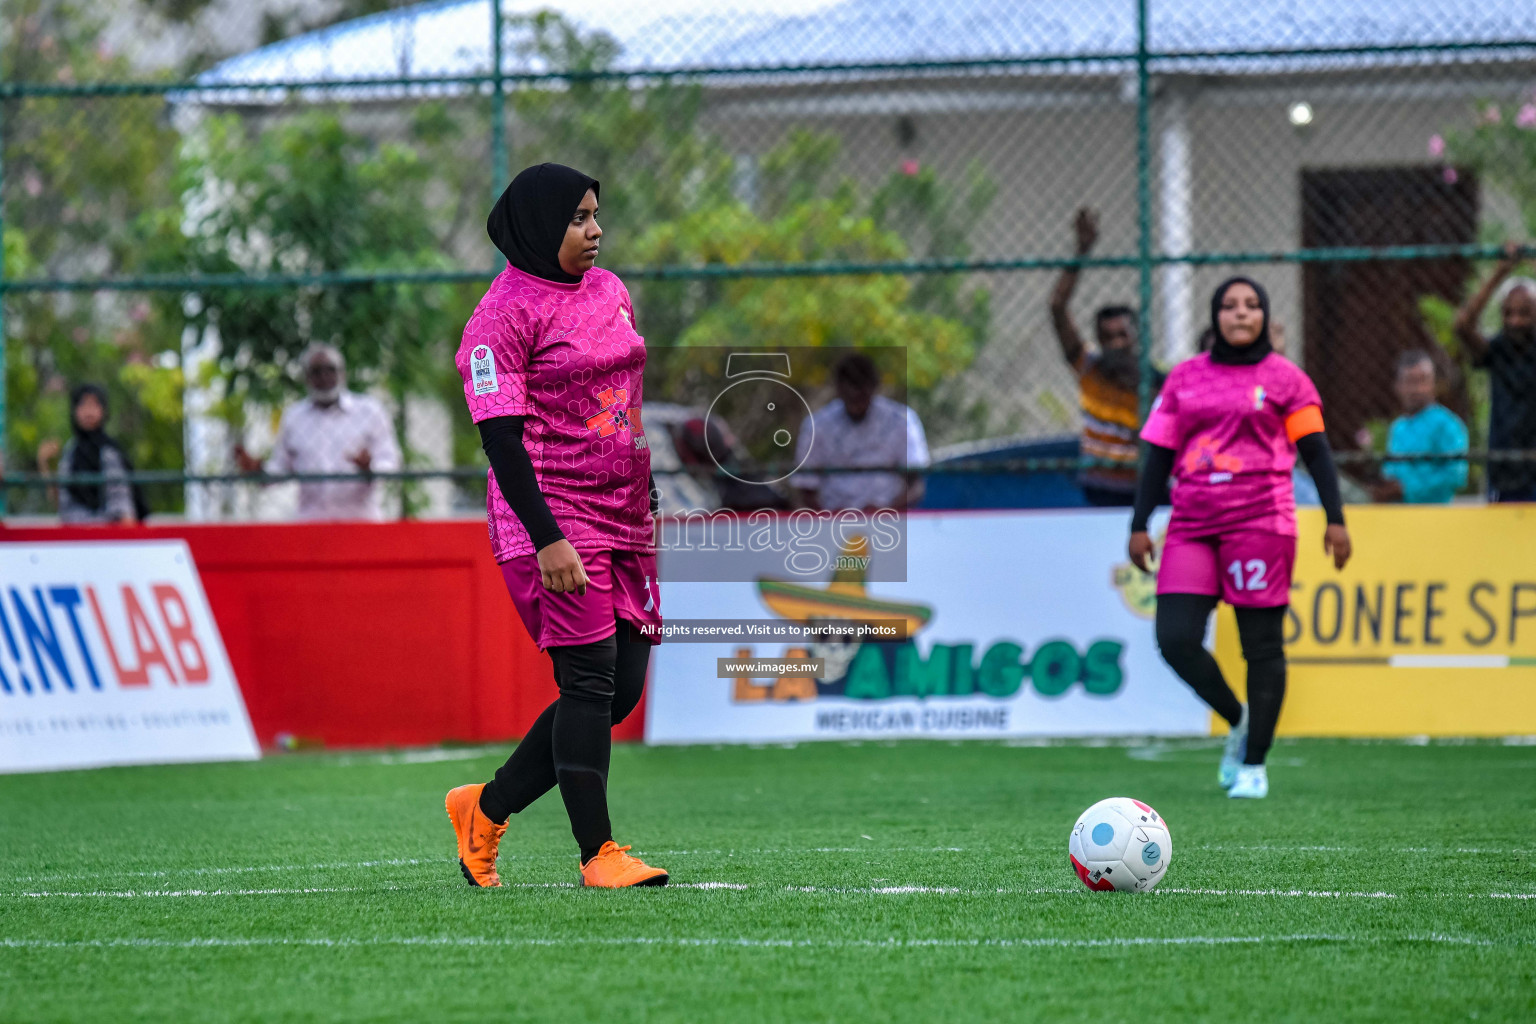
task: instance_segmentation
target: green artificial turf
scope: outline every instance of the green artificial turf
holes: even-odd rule
[[[1273,753],[1269,800],[1230,802],[1216,786],[1212,742],[1096,746],[909,743],[616,750],[610,791],[619,840],[673,873],[674,887],[614,892],[577,890],[574,849],[556,796],[514,818],[503,845],[501,890],[471,890],[460,877],[441,797],[450,786],[486,778],[500,760],[495,750],[274,756],[258,764],[141,768],[0,778],[0,1020],[758,1021],[1155,1020],[1536,1020],[1536,746],[1283,742]],[[1160,890],[1142,895],[1088,893],[1067,866],[1067,834],[1082,808],[1112,794],[1150,801],[1171,823],[1174,856]]]

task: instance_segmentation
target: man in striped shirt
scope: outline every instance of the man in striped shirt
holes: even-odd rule
[[[1096,352],[1090,351],[1071,317],[1070,302],[1080,273],[1075,267],[1062,272],[1051,298],[1052,321],[1064,357],[1078,377],[1082,417],[1080,486],[1090,506],[1132,506],[1137,476],[1139,415],[1139,348],[1137,315],[1130,306],[1110,305],[1099,308],[1095,315]],[[1098,238],[1097,214],[1088,207],[1078,210],[1075,221],[1077,256],[1087,256]],[[1159,378],[1153,382],[1154,390],[1162,385]]]

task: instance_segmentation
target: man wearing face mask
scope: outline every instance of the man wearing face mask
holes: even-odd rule
[[[1088,504],[1098,506],[1129,506],[1134,503],[1138,456],[1140,350],[1136,312],[1128,306],[1112,305],[1097,309],[1094,322],[1098,353],[1091,352],[1075,325],[1069,306],[1080,273],[1075,267],[1063,270],[1051,297],[1051,319],[1064,357],[1078,378],[1082,423],[1080,450],[1083,463],[1078,480]],[[1097,213],[1085,207],[1075,215],[1076,256],[1088,256],[1098,237]],[[1153,388],[1161,386],[1161,377],[1153,381]]]
[[[1457,337],[1477,366],[1488,370],[1491,402],[1488,446],[1491,451],[1536,449],[1536,283],[1527,278],[1507,281],[1519,261],[1519,248],[1510,243],[1492,278],[1459,310],[1453,326]],[[1497,502],[1536,502],[1536,464],[1525,462],[1493,462],[1488,467],[1490,500]],[[1485,338],[1477,325],[1494,293],[1500,292],[1500,331],[1491,338]]]
[[[241,443],[234,452],[238,466],[244,473],[293,474],[357,474],[359,480],[300,481],[297,514],[307,520],[382,520],[383,514],[378,484],[373,473],[399,470],[402,459],[388,413],[376,398],[346,390],[345,363],[341,353],[331,345],[312,345],[301,357],[309,397],[284,409],[271,454],[263,461],[249,454]]]

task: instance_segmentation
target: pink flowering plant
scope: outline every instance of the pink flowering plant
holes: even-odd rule
[[[1536,90],[1530,91],[1515,104],[1481,103],[1461,126],[1430,136],[1426,144],[1427,156],[1441,164],[1443,178],[1448,184],[1457,182],[1459,173],[1474,173],[1481,186],[1502,192],[1512,198],[1520,213],[1520,223],[1486,222],[1481,226],[1481,240],[1489,245],[1522,238],[1536,238]],[[1458,368],[1471,404],[1474,438],[1485,438],[1489,401],[1485,376],[1477,372],[1467,353],[1462,352],[1452,327],[1458,305],[1439,296],[1422,296],[1418,304],[1426,326]],[[1473,268],[1463,294],[1472,294],[1493,271],[1493,261]],[[1491,305],[1486,315],[1491,319],[1498,315]]]
[[[1523,225],[1497,225],[1504,230],[1494,232],[1500,239],[1513,233],[1536,237],[1536,89],[1521,97],[1516,105],[1483,102],[1463,126],[1430,137],[1426,145],[1428,156],[1444,164],[1446,172],[1473,171],[1481,182],[1514,198],[1521,211]],[[1456,180],[1448,174],[1446,181]]]

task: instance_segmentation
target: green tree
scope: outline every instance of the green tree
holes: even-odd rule
[[[838,275],[810,277],[744,277],[707,280],[695,288],[667,286],[666,316],[677,323],[677,334],[660,338],[663,344],[714,346],[906,347],[909,389],[922,395],[971,362],[978,342],[975,330],[961,319],[925,309],[910,278],[890,274]],[[851,180],[829,181],[822,174],[808,173],[818,165],[829,166],[837,145],[835,138],[803,131],[795,133],[762,161],[773,198],[760,213],[738,199],[717,203],[652,227],[633,247],[639,263],[705,265],[715,264],[902,261],[913,255],[902,235],[879,224]],[[929,301],[941,305],[944,296],[930,292]],[[657,302],[653,300],[639,313],[644,318]],[[647,320],[648,339],[657,329]],[[650,285],[645,294],[665,289]]]
[[[968,257],[970,229],[994,198],[995,186],[974,168],[959,185],[946,182],[931,169],[900,169],[870,188],[836,172],[842,146],[835,134],[797,130],[761,156],[733,155],[704,119],[706,93],[698,84],[665,82],[639,87],[621,77],[573,78],[568,87],[520,89],[512,97],[515,166],[551,160],[573,164],[609,183],[602,197],[603,219],[616,260],[626,265],[729,266],[762,262],[865,262]],[[965,287],[961,275],[845,275],[630,281],[643,331],[651,348],[652,396],[667,393],[671,346],[767,345],[814,346],[900,346],[907,348],[909,394],[932,406],[940,383],[969,366],[991,326],[987,290]],[[586,74],[611,69],[621,50],[610,36],[582,33],[558,16],[548,12],[507,21],[513,51],[531,66]],[[976,415],[967,403],[950,399],[939,413],[948,421]],[[756,189],[741,187],[744,172],[756,177]]]
[[[628,238],[636,238],[650,226],[731,199],[734,161],[719,140],[700,128],[705,93],[699,85],[661,81],[639,87],[622,77],[577,77],[558,87],[540,86],[517,89],[510,98],[514,168],[550,160],[575,166],[610,185],[601,198],[604,218]],[[611,70],[622,48],[605,32],[583,33],[554,12],[506,18],[511,52],[529,67],[546,68],[578,75]]]
[[[233,114],[208,117],[198,128],[198,138],[187,146],[181,172],[188,212],[176,223],[163,213],[147,232],[158,270],[209,274],[314,276],[334,272],[453,270],[436,229],[436,211],[427,194],[433,178],[432,165],[419,148],[399,143],[378,143],[346,127],[337,111],[306,110],[257,129]],[[303,392],[294,361],[308,344],[320,342],[336,345],[361,383],[386,383],[397,396],[427,390],[463,317],[459,289],[447,284],[303,284],[293,287],[214,287],[165,298],[166,305],[186,310],[186,323],[197,331],[216,330],[221,344],[217,362],[231,416],[252,402],[273,407]]]
[[[439,105],[416,107],[405,141],[380,142],[349,128],[338,110],[304,109],[258,127],[232,114],[207,117],[185,147],[180,180],[188,213],[173,222],[169,210],[146,228],[157,269],[196,273],[315,276],[330,273],[455,270],[441,225],[453,223],[452,199],[434,201],[437,168],[448,162],[432,158],[437,147],[450,145],[457,129],[443,124]],[[191,331],[218,333],[217,353],[200,384],[217,383],[219,414],[238,429],[249,409],[261,406],[272,416],[304,390],[296,358],[312,343],[330,343],[344,352],[353,388],[384,387],[401,410],[410,395],[457,396],[459,386],[451,357],[474,297],[472,287],[454,284],[367,282],[341,285],[316,283],[281,287],[217,286],[161,298],[168,316],[179,313]],[[408,464],[421,464],[419,454],[406,450]]]
[[[942,386],[969,365],[985,340],[990,317],[986,291],[962,292],[958,275],[831,274],[819,276],[720,277],[688,282],[649,281],[638,288],[638,311],[648,342],[661,345],[654,355],[662,387],[691,368],[688,347],[879,347],[905,350],[906,396],[928,420],[931,433],[955,430],[984,411],[963,400],[944,400]],[[969,199],[928,172],[897,172],[871,190],[833,172],[841,149],[836,136],[799,129],[761,158],[759,203],[727,199],[651,227],[634,246],[637,262],[649,264],[720,265],[820,262],[897,262],[915,258],[963,258],[969,250],[954,211],[968,202],[979,212],[990,200],[990,185],[977,175],[968,186]],[[803,377],[812,388],[825,382]]]
[[[145,211],[159,209],[174,219],[178,203],[173,181],[176,135],[163,118],[164,104],[158,97],[30,98],[5,101],[0,136],[5,156],[5,267],[8,278],[132,274],[147,266],[132,226]],[[141,468],[174,469],[181,467],[181,418],[178,322],[141,294],[29,292],[6,295],[7,421],[0,455],[11,469],[32,470],[40,442],[69,436],[67,394],[72,385],[91,380],[106,387],[111,407],[110,428]],[[87,4],[61,0],[10,0],[3,22],[0,59],[10,80],[65,83],[130,78],[132,68],[100,43],[103,23]],[[12,509],[42,510],[43,491],[11,492]],[[152,504],[164,510],[179,503],[179,493],[163,488],[150,493]]]

